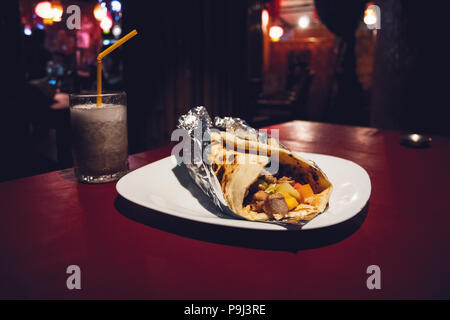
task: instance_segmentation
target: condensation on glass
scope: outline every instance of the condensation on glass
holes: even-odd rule
[[[118,179],[128,171],[128,151],[126,95],[123,91],[118,93],[108,93],[102,94],[102,103],[99,107],[96,105],[97,99],[97,94],[74,94],[70,95],[70,112],[72,135],[72,151],[74,163],[74,172],[79,181],[87,183],[104,183],[114,181]]]

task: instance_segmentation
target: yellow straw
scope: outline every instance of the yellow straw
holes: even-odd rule
[[[102,90],[102,60],[97,60],[97,103],[97,107],[100,107],[102,103],[102,96],[101,98]]]
[[[97,107],[101,106],[102,102],[102,96],[101,98],[102,90],[102,59],[108,54],[137,34],[137,30],[134,30],[129,33],[120,39],[102,52],[98,54],[97,59]]]

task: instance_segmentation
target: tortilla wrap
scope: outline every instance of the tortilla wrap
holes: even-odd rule
[[[277,157],[271,157],[275,151],[278,155],[279,168],[303,184],[309,184],[314,192],[314,195],[307,198],[285,216],[282,221],[298,224],[299,221],[310,220],[326,209],[332,192],[332,185],[325,175],[316,165],[292,152],[280,147],[276,140],[270,139],[265,143],[243,139],[226,132],[211,133],[211,150],[209,160],[220,183],[227,204],[234,213],[249,220],[264,221],[274,220],[271,216],[263,212],[257,212],[251,209],[249,205],[245,205],[244,201],[249,193],[250,188],[264,172],[266,166]]]

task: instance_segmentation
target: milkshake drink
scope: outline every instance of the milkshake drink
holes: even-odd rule
[[[126,173],[128,169],[127,112],[125,104],[111,104],[106,103],[108,99],[103,98],[104,103],[98,108],[95,103],[76,104],[71,106],[70,112],[72,131],[72,140],[74,167],[75,174],[80,181],[90,183],[99,183],[108,182],[116,180]]]

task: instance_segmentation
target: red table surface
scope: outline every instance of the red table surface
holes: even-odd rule
[[[0,298],[58,298],[231,299],[342,299],[450,298],[450,211],[448,201],[450,194],[450,138],[433,137],[431,149],[412,149],[399,145],[402,132],[296,121],[270,127],[280,129],[280,140],[293,150],[333,155],[354,161],[367,170],[372,181],[372,193],[368,206],[352,220],[324,230],[292,232],[266,232],[231,228],[193,222],[139,207],[118,196],[114,183],[99,185],[80,184],[75,181],[71,169],[20,179],[0,184]],[[168,147],[130,156],[130,167],[134,169],[170,155]],[[369,265],[379,265],[381,272],[381,290],[368,290],[366,283]],[[81,270],[81,290],[67,290],[68,265],[78,265]]]

